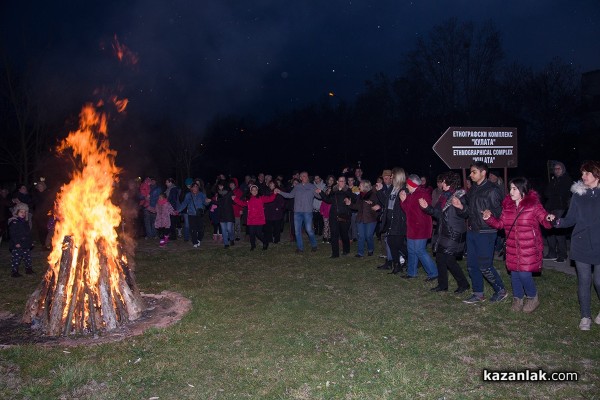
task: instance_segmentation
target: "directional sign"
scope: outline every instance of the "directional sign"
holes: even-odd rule
[[[517,128],[482,127],[449,127],[433,146],[435,152],[450,169],[468,168],[476,161],[483,161],[491,168],[514,168],[518,166],[517,149]]]

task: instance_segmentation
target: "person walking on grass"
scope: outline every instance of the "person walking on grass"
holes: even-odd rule
[[[572,197],[566,216],[559,218],[552,214],[548,217],[557,228],[564,228],[574,226],[571,237],[570,258],[575,261],[578,280],[578,296],[581,318],[579,329],[584,330],[590,330],[592,321],[591,316],[591,290],[592,282],[600,299],[600,161],[585,161],[580,168],[582,179],[571,187]],[[600,325],[600,312],[595,319],[595,323]]]
[[[169,233],[171,229],[171,217],[176,215],[175,211],[168,199],[166,193],[160,193],[155,207],[156,211],[156,216],[154,224],[154,227],[156,230],[160,239],[159,246],[163,247],[168,243],[169,239]]]
[[[263,250],[268,250],[268,243],[263,234],[263,228],[266,222],[264,208],[264,204],[274,201],[277,194],[273,193],[267,196],[263,196],[259,195],[259,189],[257,185],[251,183],[250,188],[250,196],[248,200],[239,199],[234,195],[231,197],[234,202],[239,205],[247,208],[248,212],[247,217],[247,225],[250,238],[251,250],[254,250],[256,246],[256,237],[263,243]]]
[[[468,281],[457,261],[457,257],[463,255],[466,237],[466,227],[464,219],[457,215],[457,209],[452,204],[451,198],[456,197],[464,204],[464,190],[458,189],[460,185],[460,177],[457,173],[450,171],[438,176],[438,186],[442,190],[434,206],[430,204],[424,199],[419,199],[419,203],[426,213],[433,216],[438,222],[438,232],[432,242],[432,247],[436,257],[438,272],[438,285],[430,290],[438,293],[448,291],[448,270],[459,284],[454,293],[459,294],[464,292],[470,288]]]
[[[568,208],[571,195],[571,188],[573,181],[567,172],[564,163],[555,160],[552,164],[552,176],[544,193],[546,198],[545,209],[557,218],[563,217]],[[566,238],[568,232],[564,229],[553,228],[546,232],[546,238],[548,246],[548,252],[544,257],[544,259],[562,263],[566,261],[567,257],[567,249]]]
[[[406,241],[407,229],[407,218],[405,213],[400,204],[400,194],[406,192],[406,174],[403,168],[394,168],[390,174],[391,189],[386,199],[382,199],[382,196],[386,191],[383,184],[377,184],[377,195],[380,202],[372,208],[376,211],[382,209],[382,224],[381,229],[382,235],[389,250],[388,258],[384,264],[376,268],[381,269],[392,269],[391,274],[398,274],[403,272],[406,259],[408,253]],[[387,261],[390,258],[391,262]]]
[[[494,217],[489,209],[484,210],[482,216],[488,225],[496,229],[504,229],[506,237],[506,266],[510,272],[513,294],[512,311],[531,313],[540,305],[537,289],[533,279],[532,273],[541,271],[543,262],[543,241],[540,225],[548,228],[552,226],[548,220],[548,214],[542,205],[536,191],[530,189],[528,180],[522,176],[511,180],[509,184],[509,193],[503,201],[502,206],[503,210],[499,218]]]
[[[228,248],[230,246],[235,244],[234,229],[235,218],[234,209],[234,204],[232,198],[234,194],[231,189],[229,184],[223,180],[217,181],[216,190],[216,197],[218,217],[221,229],[224,248]]]
[[[350,206],[357,211],[356,221],[358,232],[358,249],[356,257],[363,257],[365,254],[365,241],[367,245],[367,255],[372,256],[374,252],[374,234],[377,221],[377,209],[372,208],[377,205],[377,196],[369,180],[362,180],[359,185],[360,192],[356,196],[356,202]]]
[[[484,277],[494,289],[494,294],[490,297],[490,302],[498,302],[504,300],[508,295],[501,277],[493,264],[495,243],[497,235],[497,230],[487,225],[482,216],[483,210],[490,210],[495,217],[499,217],[502,210],[501,204],[502,200],[501,192],[498,186],[487,179],[488,165],[479,161],[470,166],[471,188],[467,191],[465,205],[457,198],[452,198],[452,205],[459,210],[458,215],[467,219],[467,268],[472,282],[473,294],[463,302],[470,304],[485,302],[484,291]]]
[[[351,222],[351,210],[349,206],[351,201],[352,193],[350,189],[347,185],[345,176],[341,175],[337,180],[337,184],[331,190],[323,191],[316,189],[316,192],[324,202],[331,204],[329,219],[329,223],[331,231],[331,239],[330,241],[332,252],[331,258],[338,258],[340,255],[340,249],[339,242],[341,239],[342,245],[342,255],[347,255],[350,251],[350,247],[349,230]]]
[[[313,200],[315,196],[315,191],[317,188],[314,184],[309,182],[308,172],[304,171],[299,174],[300,183],[295,185],[290,193],[282,192],[279,188],[275,189],[275,193],[280,195],[285,198],[290,199],[294,198],[294,214],[293,218],[294,224],[294,233],[297,246],[296,253],[303,253],[304,249],[304,245],[302,235],[302,231],[303,225],[309,238],[312,252],[317,251],[317,243],[313,227]]]
[[[205,210],[205,205],[211,202],[211,200],[206,198],[206,195],[200,190],[200,186],[197,182],[193,182],[190,188],[190,192],[186,193],[184,199],[177,210],[179,213],[187,209],[186,213],[188,216],[191,240],[194,248],[200,248],[204,235],[204,229],[203,218]]]
[[[412,279],[417,277],[417,269],[419,261],[422,265],[427,275],[426,282],[437,280],[438,274],[436,265],[426,248],[427,242],[432,236],[432,217],[424,212],[418,201],[423,198],[427,203],[431,202],[431,196],[430,192],[421,186],[421,180],[418,175],[410,174],[406,181],[407,192],[400,192],[399,196],[402,208],[406,214],[408,259],[406,279]]]

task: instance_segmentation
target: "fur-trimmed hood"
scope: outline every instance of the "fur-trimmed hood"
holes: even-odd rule
[[[534,190],[530,190],[523,198],[519,203],[519,207],[528,207],[540,202],[540,198],[538,193]],[[504,199],[502,203],[502,208],[505,209],[512,208],[513,210],[516,206],[515,202],[511,198],[508,194]]]
[[[571,187],[571,192],[578,195],[584,195],[589,188],[581,181],[576,181]]]

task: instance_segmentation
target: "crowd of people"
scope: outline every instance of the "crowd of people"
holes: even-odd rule
[[[219,175],[210,185],[199,179],[186,178],[181,189],[171,177],[161,186],[154,177],[130,181],[127,188],[115,194],[122,211],[121,234],[157,240],[160,247],[167,246],[170,241],[182,239],[199,249],[204,239],[205,222],[210,222],[213,234],[212,239],[227,249],[248,237],[251,251],[256,249],[258,238],[264,250],[281,241],[285,220],[290,224],[289,238],[296,243],[295,253],[305,253],[304,233],[312,252],[318,252],[319,241],[331,248],[331,259],[349,255],[352,241],[357,242],[357,259],[376,255],[376,243],[380,243],[383,262],[377,268],[409,280],[418,278],[418,265],[423,267],[426,282],[435,282],[432,292],[449,291],[449,271],[456,283],[455,294],[471,292],[463,301],[471,305],[485,301],[484,288],[486,281],[494,291],[488,302],[498,303],[510,296],[505,284],[494,264],[495,255],[504,254],[512,289],[512,311],[530,313],[540,306],[540,296],[535,285],[534,274],[541,271],[544,259],[562,263],[569,258],[575,262],[578,279],[578,295],[581,317],[579,329],[590,330],[592,322],[591,306],[592,284],[600,298],[600,199],[600,161],[586,161],[580,166],[581,180],[573,184],[563,163],[552,162],[552,177],[542,196],[533,190],[527,178],[520,177],[510,180],[506,196],[504,184],[483,162],[476,162],[470,167],[468,185],[456,172],[448,171],[437,176],[435,189],[427,185],[427,177],[406,173],[403,168],[387,169],[373,182],[364,178],[361,169],[345,169],[337,176],[311,176],[305,171],[293,174],[290,180],[261,173],[255,177],[247,175],[241,185],[236,178]],[[0,191],[3,210],[0,234],[10,238],[12,277],[20,277],[19,266],[23,261],[26,273],[33,273],[30,254],[33,227],[42,247],[50,247],[52,220],[47,201],[41,200],[46,187],[44,181],[36,185],[37,201],[22,184],[10,197],[6,189]],[[467,276],[457,262],[466,256]],[[567,254],[567,238],[570,234],[571,249]],[[549,251],[544,255],[544,237]],[[594,321],[600,325],[600,313]]]

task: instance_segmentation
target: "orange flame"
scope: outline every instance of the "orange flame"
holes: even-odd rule
[[[84,106],[80,114],[80,126],[78,130],[70,133],[57,149],[62,152],[70,149],[78,163],[78,169],[73,173],[72,180],[63,186],[57,197],[55,208],[55,214],[57,221],[52,242],[53,246],[47,261],[55,272],[54,276],[58,275],[59,262],[62,254],[62,241],[65,236],[71,236],[74,244],[72,267],[75,271],[79,253],[82,249],[88,253],[83,276],[88,287],[95,287],[100,277],[100,256],[108,259],[111,288],[115,296],[120,296],[118,285],[121,272],[117,266],[119,258],[117,235],[117,228],[121,220],[121,210],[110,201],[115,180],[120,171],[115,162],[116,152],[110,149],[107,137],[107,119],[105,114],[98,114],[91,104]],[[68,287],[78,284],[75,280],[75,274],[71,274]],[[68,315],[66,307],[62,316]],[[99,254],[99,247],[105,254]],[[67,290],[67,295],[70,296],[71,290]]]
[[[117,96],[113,96],[111,100],[112,100],[116,107],[118,112],[120,113],[124,112],[128,104],[128,99],[118,99]]]

